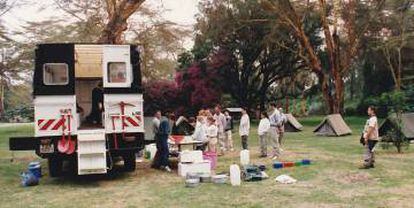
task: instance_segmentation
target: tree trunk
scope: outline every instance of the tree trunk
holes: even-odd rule
[[[285,112],[288,113],[289,113],[289,98],[287,95],[285,98]]]
[[[103,30],[102,34],[98,40],[99,43],[118,44],[123,43],[123,32],[127,30],[128,26],[127,21],[130,16],[137,11],[137,10],[145,0],[106,0],[106,8],[108,15],[108,21]]]
[[[306,116],[306,98],[305,93],[302,93],[301,100],[301,115]]]
[[[0,120],[2,120],[4,115],[4,86],[0,84]]]
[[[118,19],[114,19],[109,22],[108,23],[104,29],[100,38],[98,41],[100,43],[115,44],[119,44],[123,43],[123,32],[127,30],[128,26],[126,20]]]

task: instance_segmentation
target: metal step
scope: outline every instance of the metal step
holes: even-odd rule
[[[105,131],[102,129],[94,129],[92,130],[79,130],[77,133],[78,148],[77,152],[78,156],[78,175],[97,174],[104,174],[107,172],[106,155],[106,148]]]

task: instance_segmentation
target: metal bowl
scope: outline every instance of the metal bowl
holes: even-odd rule
[[[228,176],[226,175],[214,175],[216,176],[212,176],[211,179],[213,183],[219,184],[223,184],[227,182]]]
[[[186,179],[185,184],[186,182],[186,187],[192,188],[196,187],[200,184],[200,180],[198,179]]]

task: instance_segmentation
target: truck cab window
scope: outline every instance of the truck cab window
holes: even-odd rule
[[[45,63],[43,66],[43,81],[45,85],[67,85],[69,81],[68,76],[69,78],[68,71],[68,65],[64,63]]]
[[[126,63],[124,62],[109,62],[108,65],[108,82],[111,83],[125,83],[127,78],[127,74]]]

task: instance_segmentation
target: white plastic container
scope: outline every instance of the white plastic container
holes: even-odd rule
[[[153,160],[157,151],[156,145],[154,144],[150,144],[146,146],[146,151],[149,152],[149,160]]]
[[[241,184],[241,174],[239,166],[236,164],[232,164],[234,165],[230,165],[230,182],[232,186],[240,186]]]
[[[240,163],[242,166],[247,165],[251,162],[250,161],[249,150],[244,150],[240,151]]]

